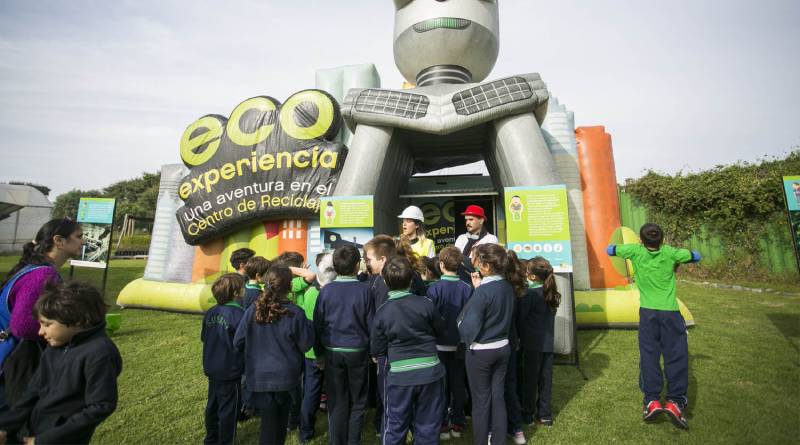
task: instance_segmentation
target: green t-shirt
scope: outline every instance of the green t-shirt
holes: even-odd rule
[[[298,305],[304,310],[307,319],[313,321],[313,316],[317,299],[319,294],[319,290],[313,286],[309,286],[304,293],[302,299],[302,304]],[[316,357],[314,353],[313,347],[304,353],[306,358],[314,360]]]
[[[634,267],[636,284],[640,292],[640,307],[649,309],[669,311],[678,311],[679,307],[676,298],[675,265],[685,263],[692,261],[692,253],[686,249],[678,249],[664,244],[657,250],[653,251],[649,250],[642,244],[625,244],[616,246],[616,256],[631,260]]]
[[[299,276],[293,278],[291,284],[291,290],[288,299],[292,302],[299,306],[303,307],[303,297],[305,292],[311,285],[307,282],[306,282],[304,278]]]

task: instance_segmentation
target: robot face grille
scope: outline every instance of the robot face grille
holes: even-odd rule
[[[526,99],[532,97],[533,92],[527,81],[521,77],[508,77],[459,92],[453,95],[452,101],[458,115],[469,115],[483,111],[512,102]]]
[[[402,117],[410,119],[419,119],[426,115],[430,101],[426,96],[417,94],[405,93],[396,91],[372,89],[366,89],[359,94],[355,101],[355,107],[356,111],[389,115]]]
[[[471,24],[470,20],[459,18],[449,18],[442,17],[438,18],[430,19],[414,24],[413,29],[418,33],[422,33],[436,29],[444,28],[445,29],[466,29]]]

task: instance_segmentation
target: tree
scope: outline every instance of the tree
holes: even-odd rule
[[[77,189],[74,189],[70,191],[62,194],[57,197],[54,203],[52,214],[52,218],[62,218],[66,217],[76,219],[80,197],[103,197],[103,195],[100,191],[94,190],[85,191]]]

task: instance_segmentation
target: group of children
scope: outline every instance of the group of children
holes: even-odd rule
[[[417,444],[432,444],[451,437],[460,437],[466,423],[466,413],[471,407],[474,444],[504,443],[507,431],[517,443],[525,443],[522,423],[553,424],[550,406],[553,354],[553,326],[560,299],[551,265],[541,257],[524,262],[497,244],[481,244],[473,248],[468,259],[457,248],[444,248],[433,261],[421,260],[405,242],[380,234],[364,245],[365,258],[355,247],[347,246],[317,257],[318,274],[311,273],[300,254],[287,252],[270,262],[246,248],[233,253],[231,263],[239,273],[224,274],[215,281],[211,290],[218,304],[205,314],[201,330],[204,372],[209,379],[205,443],[233,443],[241,410],[261,417],[260,444],[284,444],[288,429],[299,423],[301,443],[311,441],[324,380],[328,401],[328,442],[335,444],[360,444],[371,379],[376,378],[376,427],[384,444],[403,444],[409,431]],[[117,380],[122,364],[118,349],[105,333],[106,306],[98,290],[77,281],[49,287],[37,300],[33,311],[40,324],[39,334],[48,345],[22,399],[0,415],[0,445],[24,438],[25,443],[88,443],[97,425],[117,408]],[[688,346],[685,326],[675,299],[675,271],[680,264],[700,261],[699,253],[663,245],[663,231],[652,223],[640,229],[641,244],[610,245],[607,253],[633,261],[641,296],[639,334],[641,388],[644,395],[643,419],[649,422],[665,412],[679,427],[687,428]],[[663,383],[661,356],[668,384],[665,404],[660,401]],[[521,379],[517,379],[517,361],[523,365]],[[463,269],[472,270],[466,283]]]
[[[552,267],[542,258],[524,262],[497,244],[476,246],[470,262],[456,247],[445,248],[433,259],[417,256],[406,242],[381,234],[364,244],[364,259],[358,249],[348,245],[317,257],[317,274],[310,271],[299,253],[287,252],[270,261],[245,248],[232,253],[231,264],[239,272],[221,275],[211,288],[218,304],[206,313],[201,331],[204,370],[209,380],[205,443],[234,443],[237,420],[255,414],[261,418],[260,444],[285,443],[287,431],[299,427],[300,443],[311,441],[324,383],[327,400],[329,442],[335,444],[360,444],[371,390],[375,392],[375,429],[384,444],[404,444],[410,431],[418,444],[436,443],[462,434],[471,407],[475,443],[502,443],[508,434],[518,443],[524,443],[523,423],[553,424],[549,406],[552,373],[553,325],[560,297],[555,285]],[[516,379],[517,357],[524,365],[522,378]],[[458,276],[466,269],[473,272],[468,283]],[[494,366],[496,357],[502,357],[501,367]]]

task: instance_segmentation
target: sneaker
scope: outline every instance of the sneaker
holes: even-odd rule
[[[671,400],[668,400],[664,409],[670,417],[674,425],[682,429],[688,429],[688,423],[683,414],[683,410],[679,403],[675,402]]]
[[[544,417],[542,418],[537,418],[535,422],[536,425],[550,427],[554,424],[552,418],[548,417]]]
[[[454,438],[461,438],[463,427],[464,426],[458,425],[451,425],[450,428],[450,436]]]
[[[664,409],[661,404],[659,400],[652,400],[644,406],[643,413],[643,421],[652,421],[656,419]]]
[[[516,431],[518,432],[510,433],[507,435],[513,440],[516,445],[524,445],[527,443],[523,431]]]
[[[440,429],[440,434],[439,436],[440,440],[449,440],[451,437],[450,430],[449,426],[445,425],[442,425]]]

